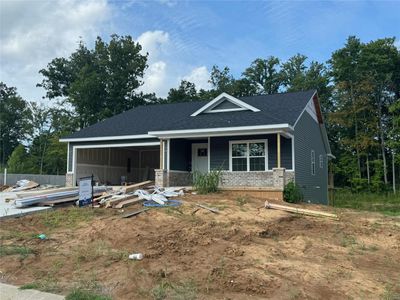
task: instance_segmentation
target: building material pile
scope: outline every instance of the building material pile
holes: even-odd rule
[[[119,190],[115,191],[106,191],[99,197],[94,199],[95,206],[96,205],[107,208],[114,208],[121,209],[126,207],[132,205],[144,202],[145,206],[155,206],[159,207],[166,206],[176,206],[181,204],[176,200],[169,200],[168,198],[181,196],[184,195],[183,188],[162,188],[152,185],[154,183],[150,181],[143,181],[145,182],[138,183],[128,186],[123,187]]]
[[[16,192],[28,190],[35,188],[39,186],[39,184],[33,181],[23,179],[18,181],[17,181],[15,185],[4,190],[4,192]]]
[[[33,205],[47,203],[51,202],[56,203],[53,201],[58,201],[58,203],[65,202],[72,202],[78,200],[79,190],[75,189],[70,191],[64,191],[52,193],[47,193],[35,196],[25,197],[21,199],[15,199],[15,206],[19,208],[25,207]],[[109,188],[105,186],[94,186],[93,191],[94,195],[98,195],[105,191],[107,191]]]
[[[289,212],[304,215],[318,217],[322,217],[331,218],[337,220],[338,220],[338,216],[335,214],[318,211],[312,210],[304,209],[293,207],[280,205],[271,203],[267,201],[265,203],[265,208],[270,209],[275,209]]]

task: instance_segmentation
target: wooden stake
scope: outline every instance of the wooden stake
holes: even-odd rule
[[[196,204],[196,206],[197,206],[210,211],[214,213],[217,213],[218,215],[219,211],[219,210],[215,208],[211,208],[200,204]]]
[[[337,220],[338,220],[338,216],[335,214],[311,210],[303,209],[292,207],[275,204],[269,203],[267,200],[265,203],[265,208],[269,209],[273,209],[285,211],[293,213],[318,217],[324,217],[331,218]]]

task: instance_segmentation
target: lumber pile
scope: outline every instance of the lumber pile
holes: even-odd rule
[[[338,216],[335,214],[324,212],[313,210],[304,209],[293,207],[275,204],[274,204],[267,201],[265,203],[265,208],[269,209],[273,209],[285,211],[298,214],[310,216],[319,217],[331,218],[332,219],[338,220]]]

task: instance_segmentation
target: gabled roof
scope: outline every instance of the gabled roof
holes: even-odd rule
[[[256,112],[260,111],[260,110],[249,104],[245,102],[226,93],[222,93],[214,99],[209,102],[195,112],[190,116],[194,117],[202,113],[216,113],[223,112],[242,111],[246,110]],[[225,108],[222,108],[222,105],[227,102],[231,105]]]
[[[315,90],[286,93],[245,97],[240,97],[239,101],[247,106],[259,110],[256,112],[250,109],[245,110],[231,111],[220,113],[200,113],[195,116],[191,116],[208,105],[209,102],[203,101],[150,105],[137,107],[88,127],[74,133],[61,139],[65,141],[72,139],[101,138],[113,140],[116,136],[119,139],[135,136],[142,138],[146,136],[150,137],[147,132],[178,130],[186,130],[204,128],[224,128],[246,126],[253,126],[287,124],[293,126],[300,115],[308,103],[315,93]]]

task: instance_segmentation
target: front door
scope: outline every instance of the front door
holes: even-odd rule
[[[192,146],[192,170],[193,172],[197,171],[203,173],[209,172],[208,171],[208,144],[206,143],[193,143]]]

